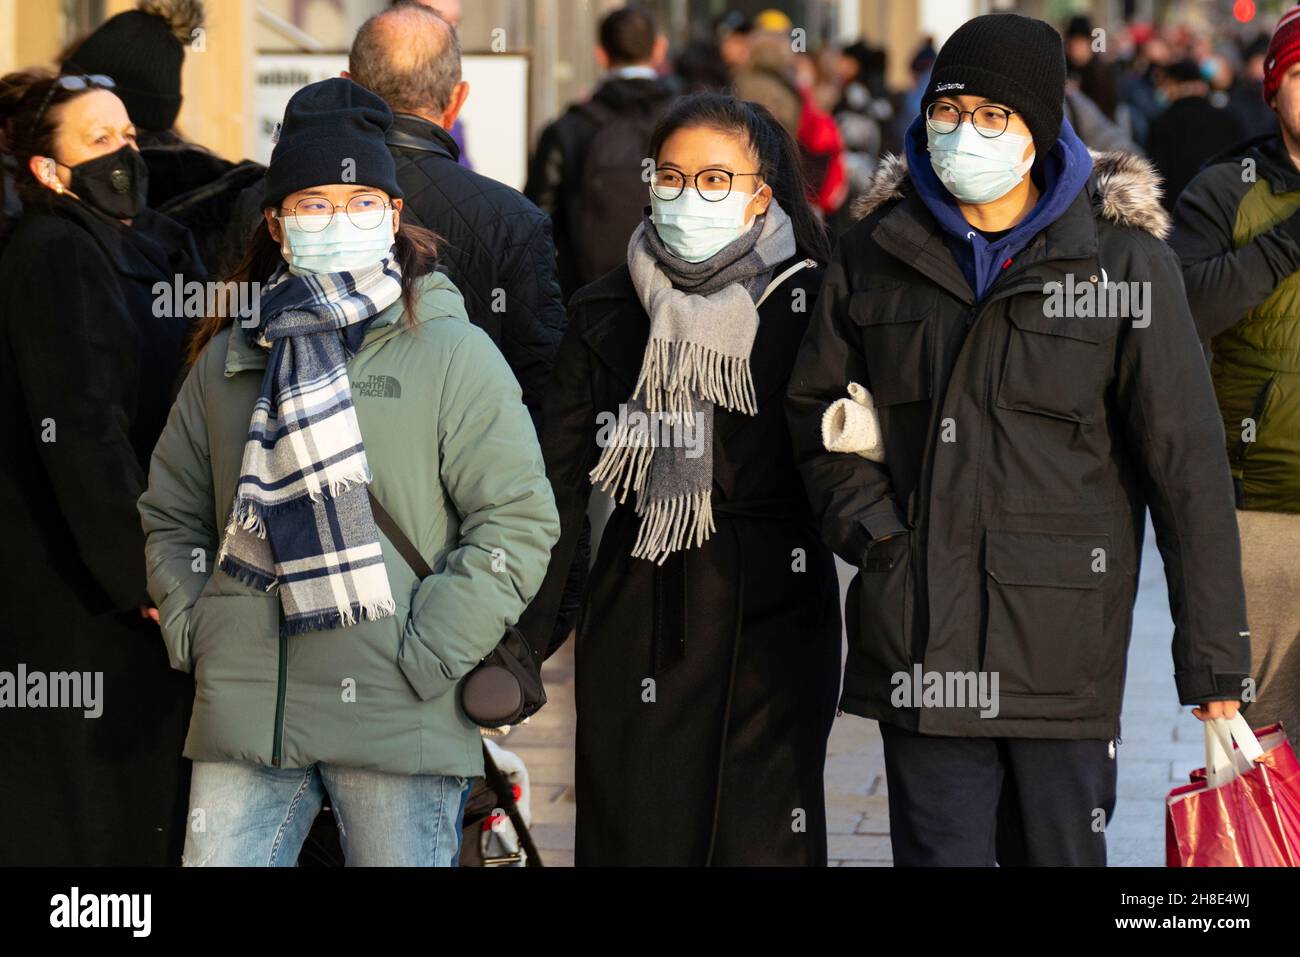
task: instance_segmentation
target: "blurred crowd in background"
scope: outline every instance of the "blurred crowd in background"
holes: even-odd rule
[[[1277,132],[1277,118],[1261,95],[1271,20],[1244,25],[1229,22],[1208,30],[1176,23],[1159,25],[1141,22],[1099,25],[1080,15],[1060,24],[1070,71],[1065,114],[1084,141],[1094,150],[1122,149],[1147,155],[1166,179],[1165,204],[1171,210],[1178,194],[1205,161],[1244,141]],[[866,39],[799,53],[789,40],[795,26],[786,14],[774,9],[752,18],[732,13],[715,23],[715,36],[696,40],[673,58],[670,68],[690,90],[734,86],[740,96],[765,103],[798,138],[818,205],[838,233],[851,222],[852,197],[866,189],[882,155],[901,152],[903,134],[919,113],[920,99],[937,52],[934,41],[926,38],[913,54],[909,66],[912,82],[904,88],[890,88],[886,49]]]

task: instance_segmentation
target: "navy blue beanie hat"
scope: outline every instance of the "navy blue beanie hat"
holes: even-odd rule
[[[397,180],[395,164],[384,137],[393,120],[391,110],[381,98],[347,78],[335,77],[302,87],[289,101],[264,181],[263,207],[277,205],[290,193],[317,186],[350,183],[382,189],[395,199],[404,197]]]

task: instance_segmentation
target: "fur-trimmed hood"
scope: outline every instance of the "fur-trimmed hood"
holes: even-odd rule
[[[1092,157],[1097,199],[1102,217],[1120,227],[1143,230],[1162,240],[1167,238],[1172,228],[1171,218],[1160,202],[1163,192],[1160,175],[1148,160],[1130,153],[1118,151],[1106,152],[1089,151]],[[856,219],[864,218],[886,203],[903,198],[912,187],[905,157],[888,153],[881,161],[868,188],[855,202],[853,211]]]

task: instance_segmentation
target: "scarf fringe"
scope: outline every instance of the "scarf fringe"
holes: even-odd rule
[[[697,395],[729,410],[755,415],[757,411],[756,396],[748,357],[726,356],[716,350],[694,342],[653,339],[648,343],[641,370],[632,397],[638,399],[644,388],[644,402],[649,412],[693,413],[692,396]]]
[[[396,612],[396,601],[391,598],[385,600],[367,604],[357,603],[282,622],[281,633],[287,637],[304,634],[319,630],[353,626],[362,618],[372,621],[393,616]]]
[[[218,566],[223,573],[243,584],[267,592],[272,591],[278,583],[275,577],[239,561],[231,556],[222,554],[218,560]]]
[[[367,485],[373,480],[367,464],[361,469],[330,481],[328,497],[337,498],[341,495],[352,490],[355,485]],[[326,496],[324,489],[317,489],[316,491],[307,493],[307,498],[314,502],[323,501]]]
[[[625,502],[629,491],[641,491],[653,461],[654,444],[647,430],[633,427],[626,423],[620,426],[603,452],[597,464],[589,473],[590,482],[602,491],[617,497],[619,504]]]
[[[631,554],[635,557],[650,560],[661,566],[670,554],[685,547],[698,547],[708,540],[715,529],[709,491],[696,491],[653,502],[644,509],[638,535]]]

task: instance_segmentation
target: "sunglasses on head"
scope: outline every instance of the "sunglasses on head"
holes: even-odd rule
[[[91,75],[66,75],[58,77],[52,84],[36,114],[32,127],[33,133],[40,128],[40,123],[57,91],[77,92],[96,88],[100,89],[111,90],[115,88],[115,83],[110,76],[99,74]]]

